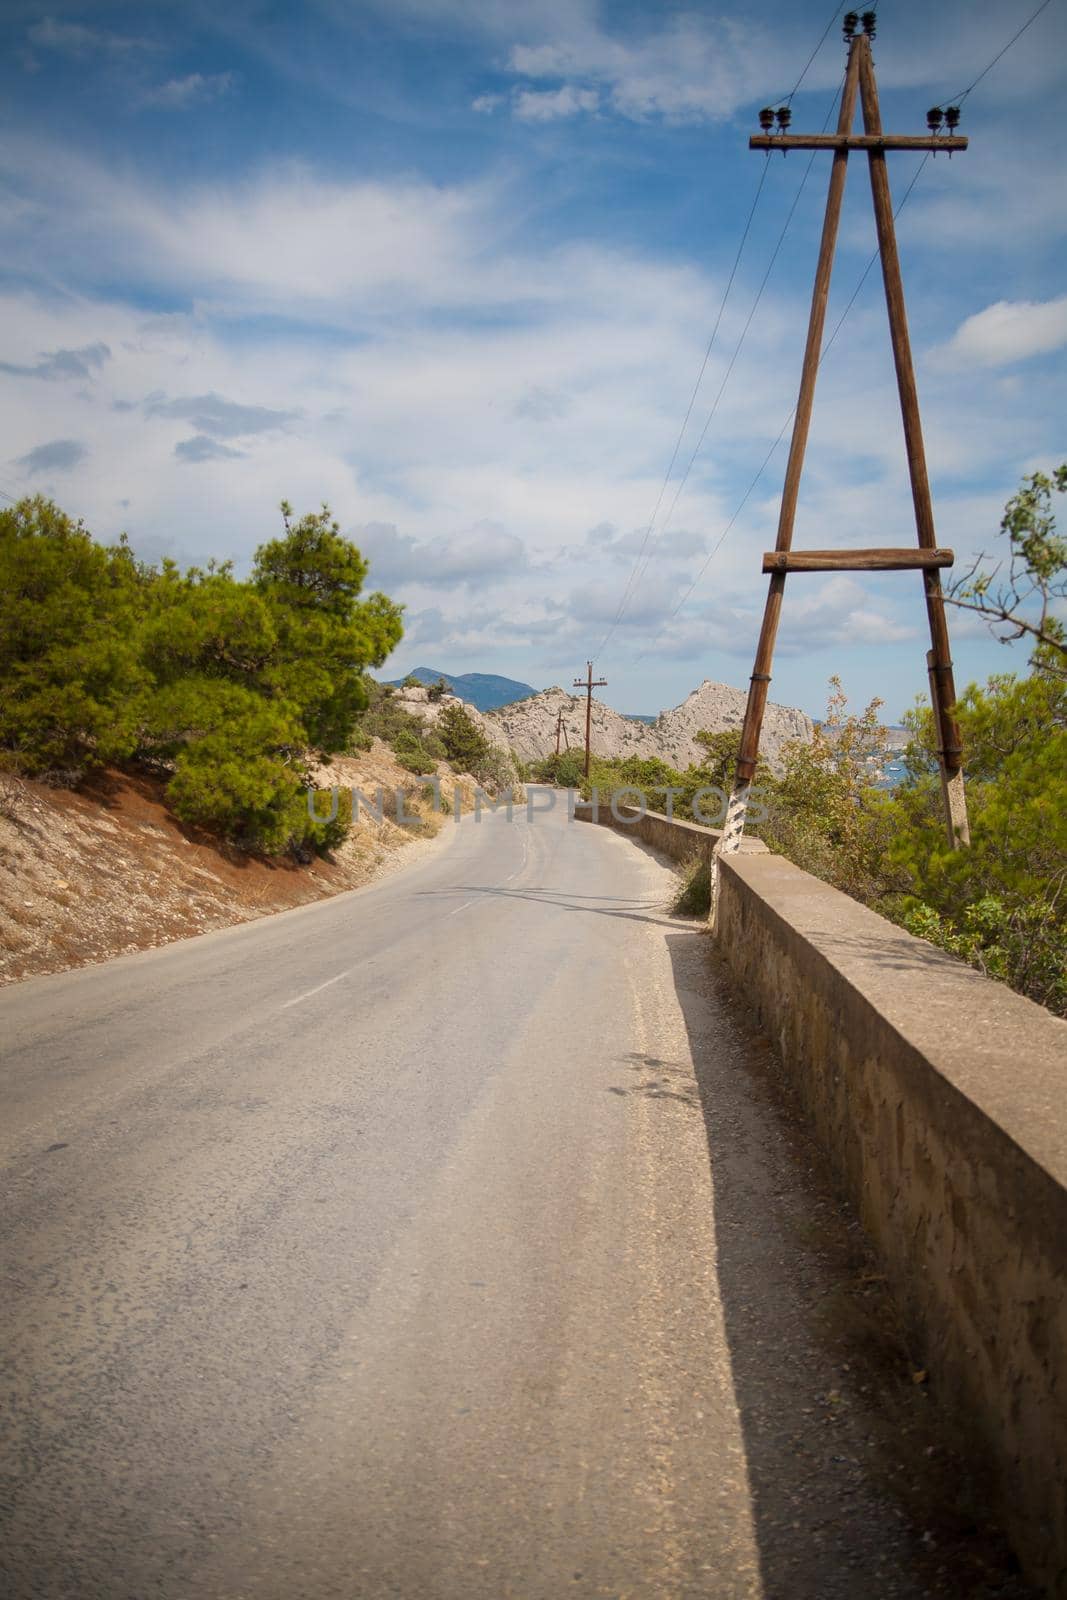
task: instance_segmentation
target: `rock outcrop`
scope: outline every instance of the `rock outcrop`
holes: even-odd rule
[[[591,738],[593,752],[606,757],[659,757],[680,770],[698,763],[705,753],[694,737],[698,731],[720,732],[742,726],[747,695],[745,691],[706,679],[682,704],[662,713],[651,726],[625,717],[593,698]],[[525,700],[492,711],[480,719],[490,737],[493,730],[523,761],[537,760],[555,750],[558,711],[563,708],[563,723],[570,745],[585,747],[585,698],[555,686]],[[766,710],[760,750],[773,769],[781,769],[781,753],[787,742],[811,740],[814,731],[811,719],[799,709],[769,703]]]
[[[511,748],[501,727],[491,716],[478,710],[474,705],[452,694],[444,694],[435,699],[431,698],[427,688],[401,685],[394,690],[395,702],[405,710],[431,726],[437,722],[446,707],[461,705],[470,718],[490,741],[494,745],[507,752]]]

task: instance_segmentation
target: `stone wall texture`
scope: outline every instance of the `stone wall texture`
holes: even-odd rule
[[[1050,1594],[1067,1595],[1067,1023],[900,929],[778,856],[731,856],[723,861],[715,944],[735,986],[778,1049],[847,1193],[887,1267],[945,1416],[962,1450],[987,1464],[998,1514],[1028,1575]]]

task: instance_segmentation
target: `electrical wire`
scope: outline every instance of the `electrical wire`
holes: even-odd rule
[[[841,7],[837,5],[831,15],[828,22],[817,44],[812,52],[792,89],[780,102],[773,102],[789,105],[800,88],[808,72],[825,43],[827,38],[841,14]],[[875,0],[872,10],[877,10],[877,0]]]
[[[601,656],[623,617],[631,595],[647,571],[657,548],[669,528],[674,512],[717,411],[761,301],[814,163],[816,152],[812,152],[779,234],[758,290],[731,356],[715,397],[655,541],[651,541],[655,514],[646,531],[623,599],[594,659]],[[839,89],[824,121],[823,130],[828,126],[834,114],[840,93]],[[657,500],[657,514],[670,478],[670,471]],[[684,426],[670,464],[672,471],[685,430]],[[761,186],[770,167],[769,152],[765,162]],[[695,390],[686,421],[691,413],[696,395]]]
[[[813,151],[810,157],[748,315],[712,405],[659,532],[659,540],[664,537],[670,525],[676,508],[719,406],[770,278],[814,163],[817,152]],[[837,95],[823,124],[824,132],[834,114],[838,96]],[[650,552],[640,576],[643,577],[654,552]]]
[[[766,180],[769,163],[764,166],[743,231],[717,315],[674,447],[669,464],[632,570],[614,619],[593,658],[594,663],[602,653],[624,613],[632,593],[641,561],[647,547],[682,444],[683,439],[715,344],[725,309]]]
[[[652,653],[665,632],[684,607],[702,580],[712,561],[736,523],[793,421],[796,411],[795,405],[787,417],[735,510],[696,575],[651,643],[634,658],[635,663]],[[869,259],[820,354],[817,371],[821,368],[879,256],[879,251],[875,250]],[[930,157],[928,152],[917,167],[908,186],[894,211],[894,219],[898,218],[915,187],[922,171]]]
[[[1023,35],[1049,5],[1052,0],[1043,0],[1041,4],[998,53],[978,75],[968,87],[958,94],[948,97],[944,103],[959,106],[992,69]]]
[[[624,616],[635,589],[648,565],[648,560],[642,565],[665,494],[669,485],[715,343],[725,310],[770,168],[769,158],[765,163],[744,228],[714,325],[659,492],[632,569],[614,618],[593,657],[594,663],[599,659]],[[814,160],[814,152],[792,205],[758,294],[698,442],[697,451],[705,437],[758,305]],[[838,18],[840,6],[836,7],[796,81],[783,103],[789,104],[800,88]],[[689,475],[695,456],[695,451],[682,480],[682,487]],[[676,492],[668,517],[668,522],[678,499]]]
[[[634,658],[635,663],[650,654],[693,594],[757,486],[795,416],[795,406],[784,423],[733,514],[693,580],[651,643]],[[1051,3],[1051,0],[1043,0],[1041,4],[967,87],[958,94],[947,98],[945,103],[960,105],[1015,44]],[[819,356],[819,370],[826,358],[879,256],[879,250],[874,250]],[[931,152],[927,152],[917,167],[903,195],[894,210],[894,219],[899,217],[929,160]]]

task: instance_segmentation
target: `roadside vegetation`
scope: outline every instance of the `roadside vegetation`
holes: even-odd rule
[[[332,757],[369,749],[375,736],[384,739],[411,773],[433,773],[441,760],[489,785],[514,781],[511,764],[459,706],[446,706],[434,728],[392,702],[392,691],[370,679],[402,637],[401,608],[380,592],[363,595],[368,563],[325,508],[297,520],[283,503],[281,535],[259,546],[248,578],[238,579],[228,561],[182,570],[170,559],[156,566],[138,561],[125,539],[107,547],[45,498],[34,497],[0,512],[0,804],[16,808],[22,778],[37,778],[67,789],[109,764],[163,779],[167,804],[178,818],[247,851],[306,859],[340,845],[350,826],[350,808],[341,803],[332,822],[312,820],[305,799],[315,768]]]
[[[694,736],[706,753],[700,763],[679,771],[661,758],[647,757],[606,758],[591,754],[589,779],[584,778],[584,749],[572,749],[528,764],[529,781],[579,789],[587,800],[594,789],[606,796],[623,788],[635,788],[645,795],[650,809],[663,811],[669,802],[672,815],[681,819],[715,824],[722,803],[713,795],[700,793],[716,786],[729,795],[740,738],[739,731],[712,732],[702,731]],[[770,767],[760,760],[757,781],[761,786],[771,781]],[[668,803],[665,790],[673,791]]]
[[[791,750],[783,779],[771,788],[768,818],[760,830],[768,845],[904,926],[1062,1015],[1067,1015],[1067,652],[1061,608],[1067,589],[1067,539],[1057,534],[1051,495],[1067,491],[1067,465],[1049,476],[1032,474],[1006,506],[1000,530],[1008,541],[1007,578],[977,568],[954,592],[988,620],[1003,641],[1028,640],[1030,651],[1026,675],[1006,672],[965,690],[956,707],[964,750],[971,845],[957,851],[947,842],[933,714],[920,700],[904,719],[912,737],[904,755],[905,781],[889,794],[871,786],[869,757],[885,747],[874,701],[860,717],[845,715],[838,685],[814,744]]]
[[[415,774],[432,773],[439,762],[446,761],[455,773],[471,776],[490,793],[497,793],[517,783],[522,775],[510,754],[491,742],[462,704],[446,704],[433,720],[421,718],[402,704],[393,686],[371,681],[368,686],[368,706],[358,717],[352,736],[353,748],[367,748],[374,736],[389,744],[401,765]],[[427,689],[430,704],[441,700],[448,689],[442,682]],[[401,686],[423,690],[426,686],[411,678]]]
[[[1033,474],[1007,505],[1001,529],[1008,541],[1007,577],[977,569],[954,591],[967,608],[984,616],[1005,641],[1029,641],[1028,672],[1006,672],[965,690],[956,708],[964,746],[971,845],[956,851],[947,842],[932,712],[920,701],[905,717],[911,740],[904,754],[905,780],[891,793],[878,788],[873,778],[888,743],[877,699],[861,714],[849,714],[840,682],[832,678],[827,712],[811,743],[787,746],[783,771],[776,778],[765,767],[756,778],[761,806],[749,828],[773,850],[896,922],[1060,1014],[1067,1015],[1067,648],[1061,611],[1067,588],[1067,540],[1057,534],[1051,494],[1067,492],[1067,466],[1049,477]],[[658,761],[592,759],[589,783],[583,781],[584,752],[569,751],[534,766],[534,777],[607,795],[627,784],[645,790],[650,809],[663,809],[662,784],[674,787],[673,814],[692,819],[694,798],[703,786],[731,787],[740,734],[700,734],[707,759],[681,773]],[[690,915],[706,914],[709,897],[708,873],[695,861],[682,875],[675,909]],[[710,796],[701,802],[706,817],[713,815],[718,801]]]

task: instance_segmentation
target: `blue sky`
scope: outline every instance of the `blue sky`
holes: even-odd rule
[[[534,0],[305,0],[305,4],[1,4],[6,94],[0,147],[3,490],[49,493],[106,540],[124,530],[145,556],[247,558],[277,527],[277,502],[330,507],[372,559],[371,582],[405,603],[408,634],[390,665],[504,672],[537,685],[571,681],[594,651],[610,704],[643,712],[678,702],[703,677],[746,683],[765,593],[759,556],[773,545],[785,442],[723,539],[722,534],[793,406],[828,172],[819,156],[684,490],[670,509],[806,169],[807,156],[774,157],[647,556],[631,582],[765,160],[746,148],[760,106],[788,94],[830,18],[823,0],[765,6]],[[940,537],[962,561],[996,545],[1000,510],[1022,474],[1067,458],[1067,297],[1060,115],[1067,57],[1067,3],[1055,0],[964,103],[968,153],[926,163],[898,225]],[[870,274],[821,372],[795,545],[908,544],[914,536],[879,274]],[[832,671],[858,702],[879,693],[894,719],[925,686],[925,623],[918,576],[794,578],[787,592],[772,698],[818,713]],[[1035,7],[1037,0],[883,0],[875,52],[887,128],[923,132],[927,106],[967,87]],[[874,248],[865,164],[853,160],[828,318],[833,328]],[[836,23],[793,100],[794,129],[823,127],[845,57]],[[958,682],[1026,663],[967,617],[951,616]],[[903,194],[918,160],[893,160],[894,195]],[[600,651],[629,583],[625,613]]]

